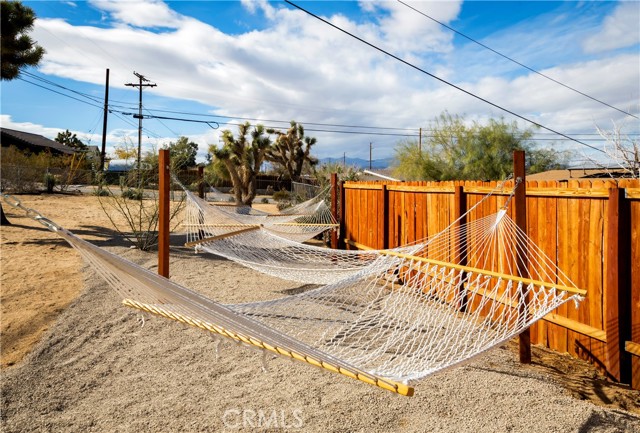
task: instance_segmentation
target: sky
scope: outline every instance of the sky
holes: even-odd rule
[[[530,129],[533,121],[544,127],[533,130],[536,146],[571,152],[571,165],[591,165],[592,160],[607,162],[597,128],[620,128],[634,140],[640,133],[640,1],[518,1],[292,1],[321,20],[283,1],[91,1],[23,1],[38,15],[31,37],[47,51],[38,68],[27,68],[19,79],[1,82],[1,126],[53,137],[68,128],[87,144],[101,146],[106,76],[109,68],[109,103],[107,153],[127,142],[137,147],[139,89],[125,84],[138,83],[135,71],[157,86],[143,89],[143,152],[161,148],[185,135],[199,145],[198,161],[204,161],[209,144],[219,144],[222,130],[237,132],[237,124],[247,121],[285,131],[292,119],[304,125],[306,134],[318,139],[312,153],[318,157],[369,159],[391,158],[398,143],[417,139],[421,127],[425,136],[441,112],[464,116],[465,121],[485,123],[493,117]]]

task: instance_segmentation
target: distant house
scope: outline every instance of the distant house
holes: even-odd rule
[[[629,176],[628,173],[618,167],[614,167],[610,168],[574,168],[551,170],[533,174],[526,176],[527,180],[534,180],[538,181],[545,180],[555,180],[559,181],[566,180],[585,179],[610,178],[624,178]]]
[[[133,169],[138,165],[136,159],[113,159],[105,162],[105,167],[106,171],[111,172],[127,172]]]
[[[392,176],[392,169],[379,169],[374,171],[372,170],[362,170],[359,174],[359,180],[366,181],[378,181],[382,180],[395,181],[400,181],[403,179],[398,179]]]
[[[6,128],[0,128],[1,135],[0,142],[1,146],[4,147],[14,146],[19,149],[28,151],[32,153],[39,153],[44,151],[48,151],[55,155],[71,155],[77,153],[74,149],[40,135]]]

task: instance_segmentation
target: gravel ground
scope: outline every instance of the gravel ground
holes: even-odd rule
[[[572,398],[550,376],[518,363],[511,351],[504,347],[496,348],[466,365],[429,377],[417,385],[414,398],[401,397],[353,380],[280,358],[268,360],[266,372],[262,370],[262,353],[227,342],[222,343],[216,352],[214,339],[205,332],[160,318],[142,315],[121,305],[117,296],[89,267],[83,269],[85,291],[62,314],[27,358],[16,366],[2,371],[2,432],[64,431],[103,432],[208,432],[231,431],[380,432],[640,432],[640,417],[624,410],[604,408]],[[298,285],[260,274],[212,256],[195,256],[181,248],[173,248],[171,263],[172,279],[224,302],[238,302],[279,296]],[[121,247],[111,247],[113,251],[152,269],[156,262],[155,255]]]

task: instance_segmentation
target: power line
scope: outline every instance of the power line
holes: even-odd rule
[[[78,91],[69,88],[60,84],[54,82],[43,77],[30,73],[27,71],[23,71],[22,73],[27,76],[31,78],[53,86],[66,90],[83,97],[97,103],[101,103],[100,99],[88,94]]]
[[[510,57],[505,55],[490,47],[472,38],[449,26],[406,3],[401,0],[396,0],[400,3],[416,12],[467,39],[496,54],[530,71],[547,79],[572,91],[608,107],[616,110],[624,114],[638,119],[640,117],[616,107],[565,84],[549,76],[526,65]]]
[[[210,121],[191,119],[163,116],[159,116],[151,114],[147,115],[143,115],[143,118],[148,119],[158,119],[171,120],[187,122],[199,123],[206,124],[213,129],[219,129],[219,123],[215,121]],[[122,114],[136,116],[135,114],[129,113],[124,113]],[[216,124],[216,126],[212,126],[212,124]],[[174,131],[170,131],[177,135]],[[149,112],[148,108],[146,111]]]
[[[70,98],[75,100],[92,106],[98,108],[103,108],[99,106],[91,103],[85,100],[80,99],[64,93],[55,90],[44,86],[21,77],[16,78],[20,80],[36,86],[57,94]]]
[[[475,94],[463,88],[445,80],[407,61],[379,47],[332,23],[295,4],[289,0],[285,0],[285,2],[315,18],[365,44],[379,51],[388,56],[393,58],[410,67],[466,94],[472,97],[512,115],[536,126],[557,134],[570,140],[602,153],[606,153],[604,151],[553,129],[545,126],[513,111],[501,106]]]
[[[321,132],[352,135],[402,137],[411,138],[418,134],[419,128],[406,128],[327,123],[300,121],[305,126],[305,130],[311,132]],[[159,116],[153,113],[165,113],[184,114],[189,116],[244,120],[289,124],[291,121],[236,116],[216,115],[182,111],[156,109],[143,106],[144,110],[149,114],[143,118],[158,119],[164,127],[177,137],[179,135],[160,120],[168,120],[208,124],[212,129],[216,129],[221,125],[239,126],[239,123],[210,120],[200,120],[166,116]],[[133,113],[134,106],[129,107],[117,104],[109,104],[108,113],[136,117],[140,115]],[[531,137],[531,141],[561,141],[565,140],[576,141],[574,137],[566,137],[558,138],[558,132],[536,132],[536,136],[552,135],[556,138],[547,138]],[[102,108],[89,102],[25,79],[18,78],[28,83],[97,108]],[[50,80],[41,79],[41,81],[85,97],[89,99],[89,95],[56,83]],[[146,133],[158,139],[162,136],[146,128],[142,128]],[[588,137],[593,136],[600,137],[598,133],[577,133],[573,135]],[[121,116],[116,116],[130,126],[137,127],[134,123]],[[428,138],[433,137],[427,133],[432,129],[424,127],[422,136]],[[601,141],[601,138],[581,138],[580,141]],[[90,101],[103,102],[104,98],[92,97]],[[351,128],[360,130],[349,130],[327,129],[328,128]],[[269,126],[271,128],[281,128],[278,125]],[[626,135],[640,135],[640,133],[630,133]],[[328,127],[320,128],[307,127],[311,126]]]

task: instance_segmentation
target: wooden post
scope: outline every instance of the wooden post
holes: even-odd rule
[[[339,181],[339,190],[340,194],[339,203],[339,213],[340,217],[339,222],[339,231],[337,235],[338,239],[338,248],[343,249],[347,249],[344,241],[346,230],[345,231],[346,215],[346,195],[344,185],[344,181]]]
[[[338,207],[338,178],[337,173],[331,173],[331,211],[334,218],[337,222],[339,220]],[[338,234],[335,229],[331,231],[331,248],[338,249]]]
[[[386,184],[383,184],[381,191],[382,197],[382,201],[381,210],[379,214],[382,219],[382,231],[383,229],[382,238],[382,249],[388,249],[389,247],[389,195]]]
[[[205,198],[204,177],[204,166],[198,166],[198,190],[199,196],[202,200],[203,199]]]
[[[462,185],[458,185],[454,187],[454,213],[453,217],[456,222],[453,227],[455,231],[459,231],[460,227],[466,224],[466,217],[465,215],[467,211],[466,196]],[[466,233],[460,233],[461,239],[458,239],[454,247],[452,262],[463,266],[467,266],[467,244]],[[458,305],[459,310],[466,313],[468,298],[464,284],[460,284],[457,290],[461,292],[460,301]]]
[[[1,202],[0,204],[0,225],[5,225],[3,226],[10,225],[11,225],[11,222],[7,219],[2,207]]]
[[[631,252],[629,243],[631,236],[629,231],[631,226],[628,209],[628,203],[624,196],[625,190],[618,188],[609,189],[609,196],[607,212],[606,240],[606,269],[604,299],[604,328],[607,338],[605,349],[605,357],[607,373],[618,382],[631,383],[631,359],[624,346],[626,341],[631,339],[631,278],[630,274],[631,266],[630,260]]]
[[[513,198],[515,210],[515,221],[517,226],[525,235],[527,232],[526,196],[525,151],[514,151],[513,155],[514,171],[514,181],[520,181]],[[531,342],[530,329],[528,328],[519,335],[519,358],[521,363],[527,364],[531,363]],[[519,277],[528,278],[528,264],[527,251],[518,251],[516,262],[516,267]],[[520,315],[528,315],[527,307],[528,303],[528,298],[524,302],[520,302],[521,307],[519,313]],[[528,296],[520,291],[519,297]],[[518,244],[515,248],[521,248]]]
[[[159,229],[158,242],[158,274],[169,279],[169,217],[170,195],[170,179],[169,166],[170,162],[168,149],[161,149],[159,152],[159,210],[158,223]]]

